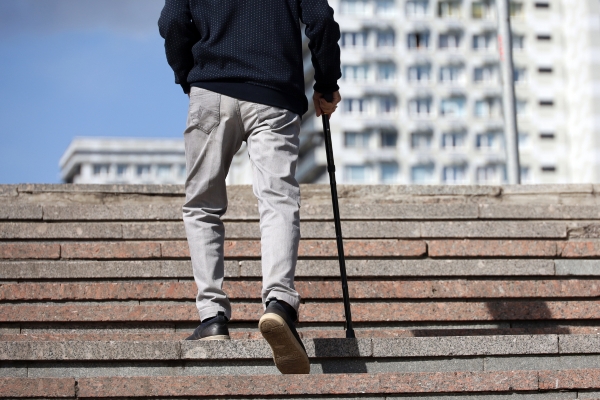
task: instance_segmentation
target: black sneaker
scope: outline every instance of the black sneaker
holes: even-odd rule
[[[259,321],[259,329],[263,336],[267,341],[272,349],[274,362],[279,371],[283,374],[310,374],[310,363],[304,346],[295,328],[294,322],[297,318],[297,314],[293,307],[283,302],[274,299],[269,301],[264,314]]]
[[[218,316],[204,320],[195,330],[193,334],[185,340],[229,340],[230,338],[227,324],[228,320],[225,316],[223,312],[218,312]]]

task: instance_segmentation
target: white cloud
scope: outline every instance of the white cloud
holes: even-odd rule
[[[0,33],[4,38],[25,34],[49,34],[66,31],[77,31],[106,30],[128,35],[142,36],[157,34],[157,22],[165,0],[0,0]]]

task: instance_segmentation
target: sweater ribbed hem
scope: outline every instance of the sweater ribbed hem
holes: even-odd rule
[[[307,111],[308,107],[307,99],[303,96],[290,96],[273,89],[248,83],[228,82],[193,82],[191,86],[208,90],[240,100],[257,103],[289,110],[301,116]]]

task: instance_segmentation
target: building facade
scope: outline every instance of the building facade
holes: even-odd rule
[[[498,46],[496,6],[493,0],[335,0],[330,2],[341,28],[342,68],[341,92],[344,100],[331,120],[338,183],[435,184],[498,184],[506,181],[500,62]],[[524,0],[511,2],[521,173],[523,183],[599,182],[598,172],[600,132],[596,110],[600,105],[598,97],[598,47],[599,3],[592,0]],[[299,180],[326,182],[324,146],[320,145],[303,154]],[[305,118],[303,134],[316,136],[321,123],[309,113]]]
[[[186,177],[185,152],[183,140],[169,139],[123,138],[75,138],[66,151],[60,161],[61,175],[62,180],[67,183],[94,184],[184,184]]]

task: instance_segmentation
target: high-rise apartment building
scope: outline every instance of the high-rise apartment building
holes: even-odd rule
[[[493,0],[332,0],[331,4],[341,28],[342,69],[341,92],[344,100],[331,120],[338,181],[343,183],[496,184],[506,182],[502,102],[502,88],[497,29],[496,5]],[[594,67],[600,60],[600,3],[592,0],[513,0],[511,4],[516,90],[522,179],[524,183],[600,182],[600,118],[595,117],[600,106],[600,69]],[[302,153],[298,179],[302,181],[326,181],[324,147],[320,145]],[[319,138],[320,122],[310,113],[305,116],[303,135]]]

